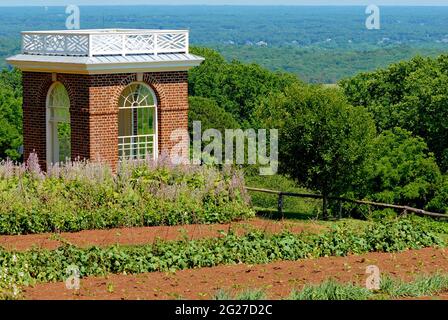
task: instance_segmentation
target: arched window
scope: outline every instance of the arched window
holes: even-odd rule
[[[121,94],[119,101],[119,134],[118,141],[119,159],[122,160],[125,158],[130,159],[142,159],[149,155],[157,157],[157,101],[154,91],[147,85],[140,83],[133,83],[126,87]]]
[[[56,82],[50,87],[47,98],[47,162],[50,164],[55,164],[69,160],[71,156],[71,139],[70,116],[70,102],[68,94],[64,86],[60,82]]]

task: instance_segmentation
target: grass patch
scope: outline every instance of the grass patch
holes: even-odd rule
[[[332,279],[326,281],[320,284],[312,285],[306,285],[301,291],[293,290],[286,299],[291,300],[378,300],[391,299],[428,297],[437,295],[442,293],[448,291],[448,274],[436,274],[432,275],[420,275],[410,282],[405,282],[401,280],[388,277],[384,277],[381,282],[381,289],[377,291],[368,290],[367,288],[352,284],[342,284]],[[227,291],[221,289],[215,295],[214,299],[221,300],[264,300],[267,296],[266,291],[257,289],[247,290],[234,296]]]
[[[322,204],[321,200],[290,197],[284,197],[284,207],[285,217],[289,219],[299,219],[304,220],[315,219],[320,213],[322,208]],[[282,175],[279,174],[270,176],[246,175],[245,179],[247,187],[253,187],[269,189],[282,191],[304,193],[313,193],[308,190],[299,186],[298,184],[291,179]],[[260,215],[268,217],[277,217],[277,205],[278,197],[275,195],[256,192],[249,192],[252,200],[252,204]]]
[[[289,299],[292,300],[366,300],[370,298],[372,294],[368,289],[364,288],[351,284],[341,284],[333,280],[329,280],[321,284],[312,286],[313,285],[306,286],[300,291],[294,291],[290,294]]]
[[[399,280],[395,280],[389,277],[386,277],[382,280],[380,293],[384,294],[391,298],[415,297],[430,296],[436,295],[444,291],[448,290],[448,275],[437,274],[430,276],[420,276],[416,278],[413,282],[406,282]]]
[[[299,292],[293,291],[288,299],[297,300],[356,300],[391,299],[407,298],[412,297],[414,298],[437,295],[448,290],[448,274],[435,274],[433,275],[420,275],[410,282],[405,282],[399,279],[394,279],[390,277],[383,277],[381,280],[380,290],[376,291],[371,291],[363,287],[351,284],[340,284],[333,280],[329,280],[321,284],[306,286]]]
[[[254,289],[248,289],[239,293],[235,295],[233,295],[229,292],[221,289],[217,291],[213,298],[215,300],[244,300],[248,301],[257,300],[265,300],[266,298],[266,293],[264,290]]]

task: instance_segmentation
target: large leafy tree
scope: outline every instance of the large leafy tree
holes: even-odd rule
[[[423,138],[431,151],[435,154],[439,164],[444,171],[448,170],[448,56],[444,55],[436,59],[417,57],[411,60],[394,64],[385,69],[370,73],[364,73],[343,81],[340,84],[349,100],[353,105],[367,107],[373,114],[378,128],[380,132],[398,127],[403,128]]]
[[[254,109],[261,99],[274,92],[279,92],[292,83],[299,81],[296,77],[290,74],[272,72],[256,64],[244,64],[238,61],[226,62],[224,58],[218,53],[212,49],[200,48],[193,48],[192,52],[206,58],[202,65],[191,70],[189,74],[189,92],[190,96],[197,96],[209,98],[215,100],[220,107],[232,114],[237,121],[242,124],[255,124],[256,120],[252,114]]]
[[[280,170],[284,173],[288,174],[306,187],[320,191],[324,198],[323,205],[324,218],[327,214],[327,200],[329,196],[340,195],[352,189],[359,181],[361,172],[370,153],[371,142],[375,135],[375,126],[370,114],[363,108],[357,108],[350,106],[341,91],[335,88],[326,88],[315,86],[308,86],[294,85],[286,89],[284,93],[274,94],[263,103],[257,110],[257,115],[263,119],[266,127],[279,129],[279,150]]]

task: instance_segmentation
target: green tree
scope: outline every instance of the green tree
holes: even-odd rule
[[[202,48],[193,48],[192,53],[200,55],[205,58],[205,62],[198,67],[191,70],[189,74],[189,95],[210,98],[216,101],[218,105],[228,112],[232,114],[239,123],[244,124],[253,123],[254,119],[252,115],[254,109],[261,99],[274,92],[280,92],[287,86],[295,82],[300,82],[297,78],[290,74],[272,72],[256,64],[244,64],[235,60],[229,63],[225,61],[223,57],[213,50]]]
[[[352,105],[367,107],[373,114],[378,128],[380,132],[398,127],[403,128],[424,139],[430,149],[435,155],[439,164],[445,172],[448,168],[448,115],[448,55],[443,55],[436,59],[417,57],[411,60],[394,64],[385,69],[370,73],[364,73],[343,81],[340,84]]]
[[[412,133],[400,128],[393,128],[395,129],[385,131],[373,140],[373,152],[367,162],[363,176],[365,179],[364,184],[357,190],[364,190],[357,195],[363,198],[365,197],[371,200],[388,203],[406,205],[421,208],[425,207],[434,195],[434,191],[441,178],[440,171],[438,167],[433,154],[429,152],[426,144],[422,138],[413,136]]]
[[[233,118],[232,114],[228,113],[224,109],[219,107],[217,103],[213,100],[208,98],[198,97],[189,97],[189,108],[188,117],[189,131],[192,133],[193,121],[200,121],[203,132],[208,129],[216,129],[224,134],[225,129],[235,129],[240,127],[239,123]]]
[[[357,108],[350,106],[340,90],[333,88],[294,85],[286,89],[284,93],[276,94],[267,99],[257,110],[257,115],[263,119],[266,127],[279,129],[279,152],[280,170],[284,173],[288,174],[306,187],[320,191],[324,198],[323,203],[323,215],[327,218],[327,205],[328,197],[342,194],[352,189],[360,181],[360,174],[370,153],[371,142],[375,135],[375,126],[370,114],[363,108]]]
[[[21,74],[18,70],[8,71],[5,70],[0,73],[0,158],[4,159],[8,157],[14,160],[20,160],[21,156],[18,150],[22,143],[22,97]]]

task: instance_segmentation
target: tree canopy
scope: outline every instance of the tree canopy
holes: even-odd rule
[[[445,172],[448,168],[448,115],[448,55],[443,55],[436,59],[417,57],[411,60],[394,64],[387,68],[369,73],[363,73],[340,83],[350,103],[354,105],[366,107],[373,115],[379,132],[397,127],[401,127],[424,139],[430,149],[436,156],[438,163]]]
[[[372,143],[373,151],[366,164],[363,175],[363,181],[356,193],[358,197],[364,198],[368,198],[372,200],[387,203],[409,205],[423,209],[434,195],[434,192],[441,179],[441,175],[433,154],[429,152],[426,144],[421,137],[414,137],[410,132],[398,127],[391,130],[386,130],[374,139]]]
[[[279,128],[279,151],[280,171],[289,175],[308,188],[320,191],[325,198],[332,195],[338,195],[351,189],[360,178],[360,174],[370,153],[371,142],[375,135],[375,126],[370,114],[363,108],[355,108],[350,106],[340,90],[333,88],[326,88],[318,86],[308,86],[294,85],[289,87],[282,93],[274,94],[257,109],[257,113],[265,122],[266,127]],[[324,198],[324,215],[326,210]]]
[[[190,71],[189,76],[189,95],[203,97],[212,99],[227,112],[231,113],[239,123],[244,124],[252,123],[257,121],[253,117],[253,111],[261,99],[274,92],[281,92],[289,85],[295,82],[299,82],[298,78],[291,74],[272,72],[256,64],[244,64],[238,61],[226,62],[224,58],[218,53],[212,49],[198,48],[192,48],[192,52],[205,57],[204,63],[198,67]]]

